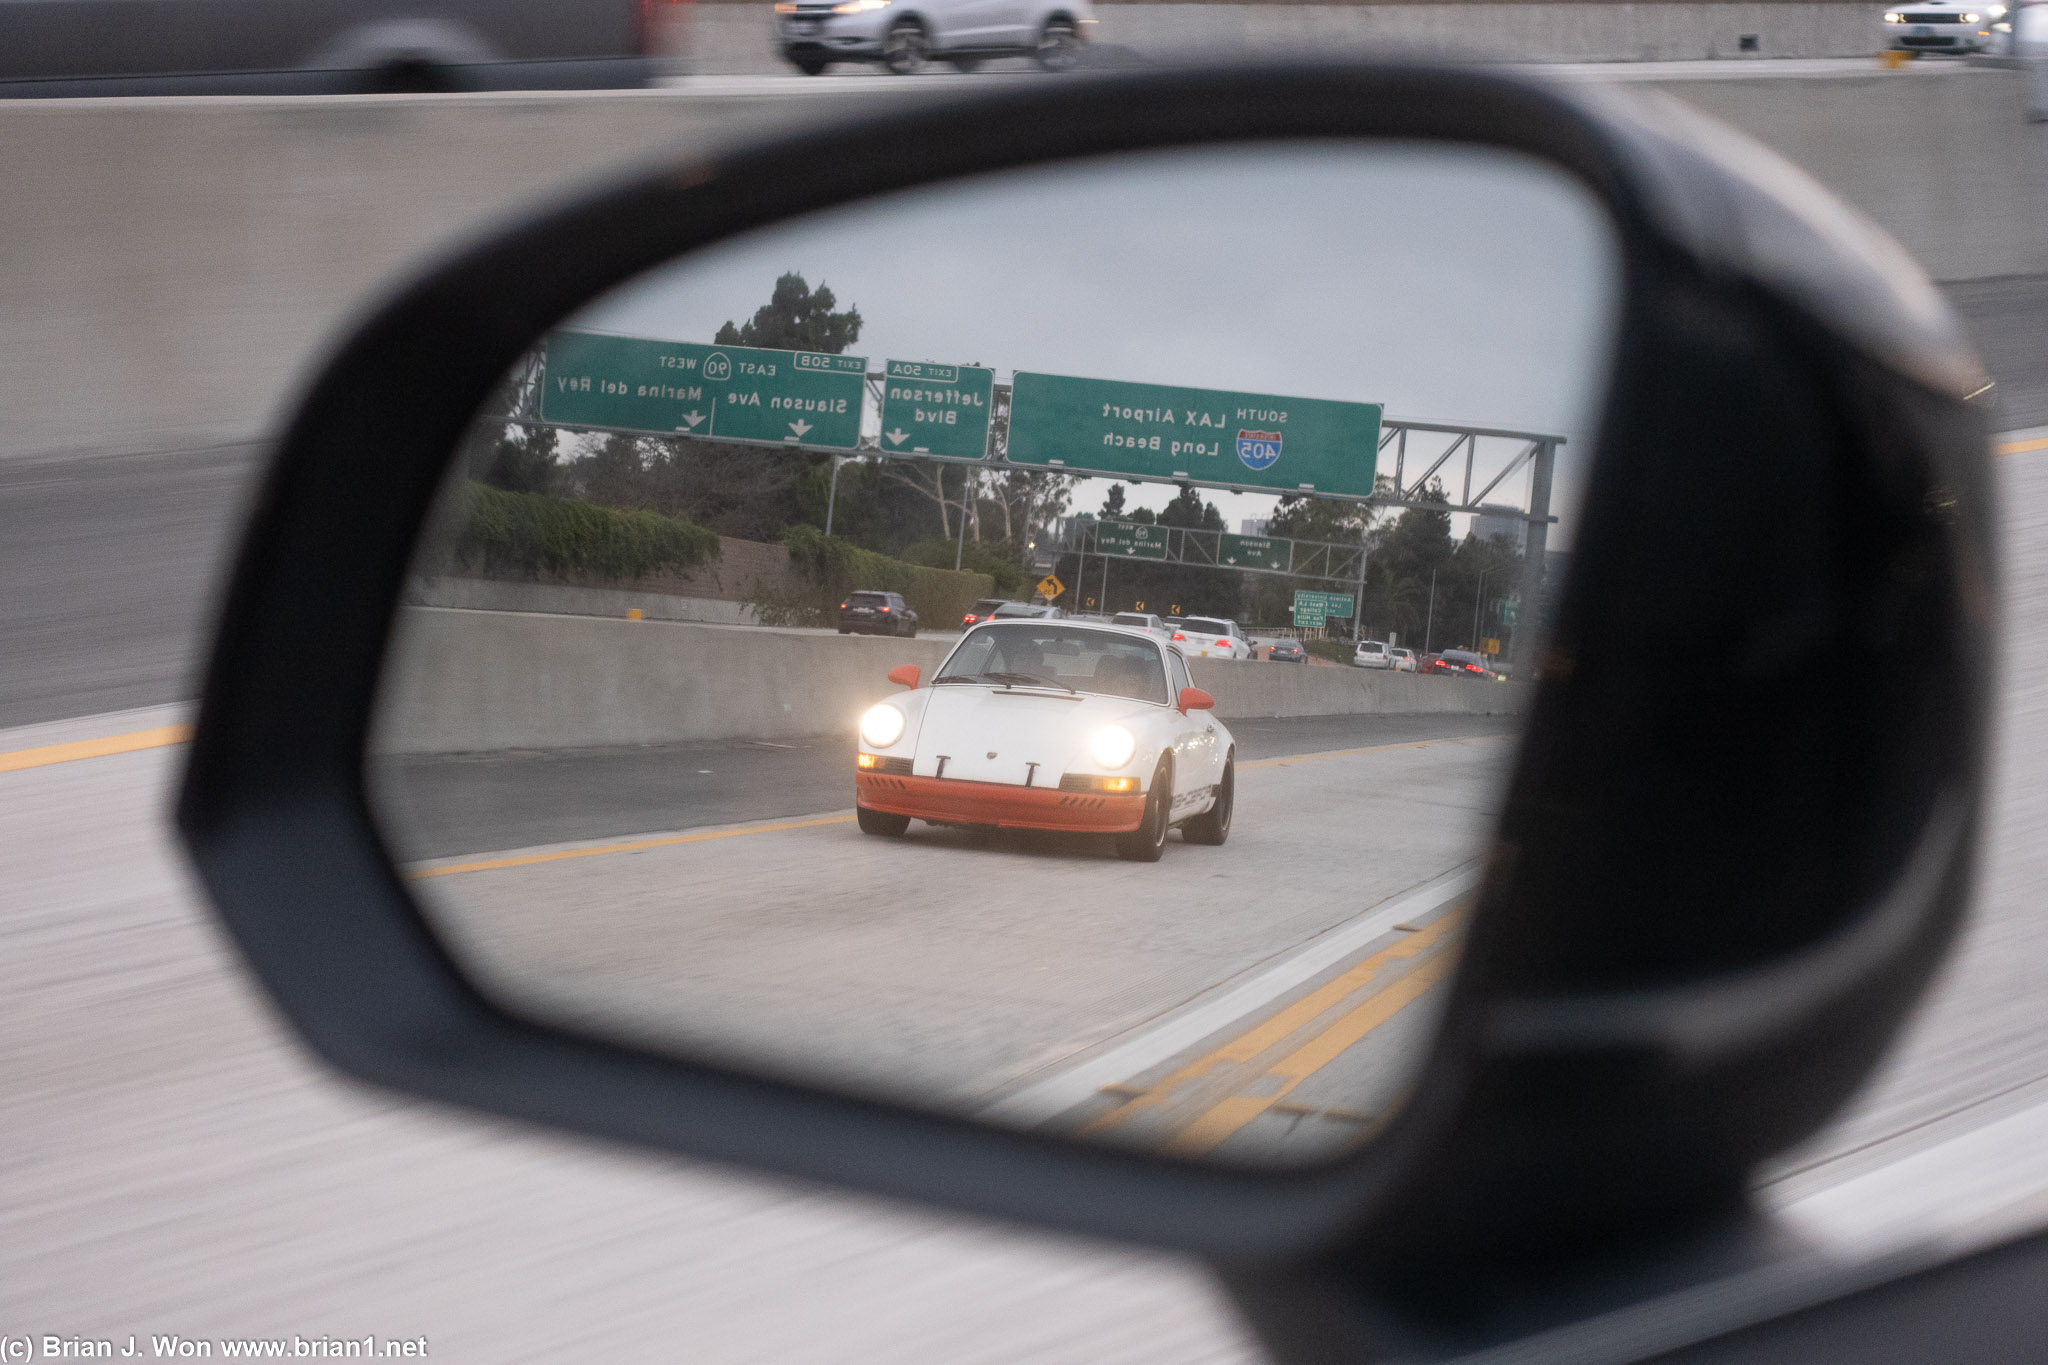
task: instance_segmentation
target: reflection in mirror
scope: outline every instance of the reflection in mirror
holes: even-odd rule
[[[383,686],[371,774],[381,824],[434,926],[482,987],[516,1012],[804,1083],[1190,1158],[1263,1165],[1323,1160],[1371,1136],[1412,1088],[1445,994],[1564,558],[1614,330],[1619,275],[1611,230],[1587,193],[1543,164],[1476,149],[1323,141],[1122,156],[962,181],[821,213],[690,255],[599,300],[536,346],[477,417],[416,561]]]

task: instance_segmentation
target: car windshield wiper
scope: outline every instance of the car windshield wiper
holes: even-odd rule
[[[984,681],[981,677],[973,675],[953,674],[945,674],[932,679],[933,685],[952,683],[969,684],[976,684]]]
[[[1010,672],[989,672],[982,675],[986,679],[996,681],[1006,686],[1036,686],[1057,687],[1071,694],[1078,695],[1076,689],[1056,679],[1024,673]]]

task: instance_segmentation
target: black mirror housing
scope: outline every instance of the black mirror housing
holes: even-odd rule
[[[1984,382],[1952,319],[1904,255],[1802,178],[1677,112],[1501,74],[1394,64],[1173,71],[1058,82],[709,157],[685,156],[519,224],[424,273],[339,348],[284,435],[228,596],[178,815],[195,863],[246,959],[312,1049],[350,1074],[411,1093],[571,1131],[1255,1266],[1320,1258],[1382,1280],[1450,1260],[1548,1259],[1738,1216],[1754,1163],[1815,1130],[1862,1079],[1924,986],[1965,905],[1982,785],[1993,595],[1986,430],[1968,396]],[[490,386],[536,338],[597,293],[681,253],[779,219],[877,193],[1004,168],[1145,148],[1299,137],[1408,139],[1500,147],[1544,159],[1583,181],[1612,215],[1625,259],[1621,333],[1574,565],[1452,1003],[1419,1088],[1380,1141],[1326,1166],[1282,1174],[1213,1169],[994,1129],[601,1042],[512,1016],[474,989],[428,931],[373,826],[362,772],[368,725],[394,604],[447,456]],[[1727,646],[1673,676],[1643,638],[1676,618],[1708,627]],[[1908,667],[1907,641],[1952,665]]]

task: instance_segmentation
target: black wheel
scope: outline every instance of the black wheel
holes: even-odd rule
[[[964,74],[970,74],[980,68],[983,63],[983,59],[978,57],[955,57],[947,59],[957,72]]]
[[[800,72],[808,76],[816,76],[821,74],[831,65],[830,61],[822,57],[810,56],[791,58],[793,63]]]
[[[1047,23],[1038,36],[1034,57],[1040,67],[1048,72],[1062,72],[1072,70],[1079,62],[1079,42],[1071,22],[1062,18],[1054,18]]]
[[[1228,756],[1218,789],[1215,803],[1210,810],[1183,823],[1183,838],[1189,842],[1206,845],[1222,845],[1228,837],[1234,806],[1234,753]]]
[[[1116,849],[1118,856],[1124,860],[1157,862],[1162,856],[1170,823],[1172,796],[1172,774],[1169,762],[1163,758],[1154,775],[1146,803],[1143,820],[1138,828],[1130,833],[1117,836]]]
[[[886,837],[898,837],[905,833],[909,825],[911,817],[904,815],[880,812],[863,807],[857,807],[857,821],[859,829],[865,834]]]
[[[929,52],[929,41],[921,25],[916,20],[906,19],[898,22],[888,31],[883,44],[883,62],[890,71],[899,75],[913,75],[925,66]]]

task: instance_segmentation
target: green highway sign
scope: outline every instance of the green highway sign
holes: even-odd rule
[[[858,444],[866,370],[864,357],[653,340],[559,330],[548,339],[543,382],[542,418],[567,425],[615,428],[708,439],[785,444],[850,451]]]
[[[880,449],[887,454],[926,454],[978,460],[986,456],[993,389],[993,371],[985,368],[893,361],[887,362],[880,429]]]
[[[1383,405],[1057,376],[1020,371],[1014,376],[1007,454],[1011,463],[1062,467],[1066,470],[1365,497],[1372,494]]]
[[[1096,524],[1095,552],[1105,555],[1157,560],[1165,560],[1167,553],[1168,528],[1140,523],[1101,521]]]
[[[1221,536],[1216,561],[1226,567],[1247,568],[1285,571],[1289,565],[1291,542],[1285,539],[1236,535],[1225,533]]]
[[[1349,618],[1353,615],[1354,601],[1350,594],[1302,590],[1298,590],[1294,595],[1293,624],[1297,627],[1320,628],[1326,625],[1328,617]]]

